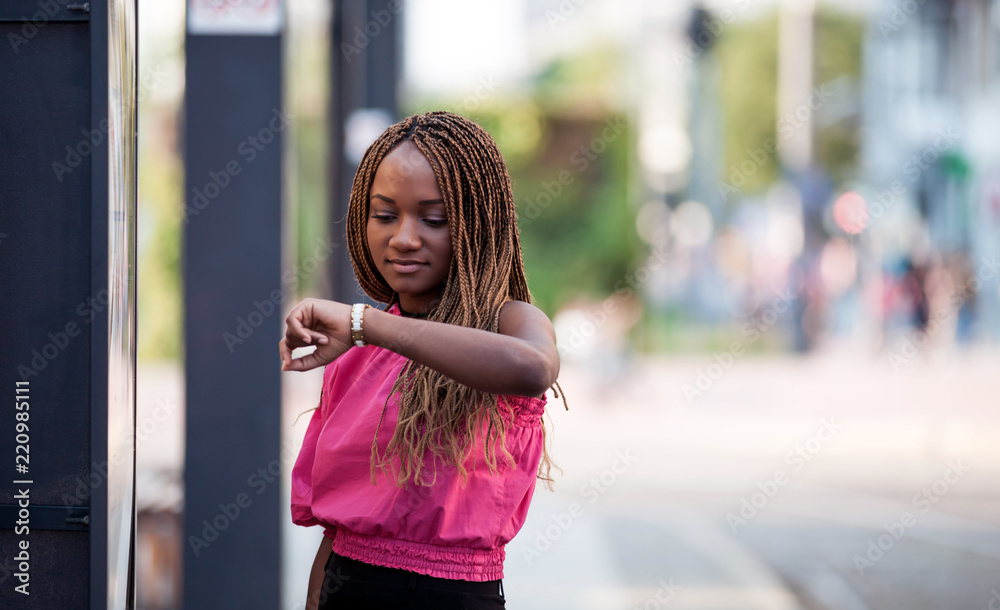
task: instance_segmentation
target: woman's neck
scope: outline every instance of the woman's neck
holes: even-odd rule
[[[427,318],[437,307],[441,302],[441,296],[439,291],[434,293],[422,293],[418,295],[403,295],[396,293],[395,300],[401,315],[406,317],[423,318]]]
[[[430,312],[422,313],[413,313],[405,311],[402,307],[400,303],[397,302],[397,307],[401,315],[405,317],[422,318],[427,318],[430,314]]]

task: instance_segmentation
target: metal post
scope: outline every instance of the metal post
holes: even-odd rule
[[[183,607],[188,608],[278,608],[280,603],[280,521],[289,517],[281,504],[280,405],[280,366],[277,345],[282,327],[281,252],[282,138],[291,118],[282,105],[282,51],[283,10],[280,2],[226,3],[192,0],[188,3],[185,117],[186,201],[184,235],[186,422]]]

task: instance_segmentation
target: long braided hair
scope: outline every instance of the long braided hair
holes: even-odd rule
[[[351,262],[361,287],[372,299],[387,304],[386,311],[400,299],[378,270],[368,249],[367,228],[372,183],[377,169],[387,154],[403,141],[412,141],[432,166],[445,204],[453,254],[447,280],[439,302],[427,320],[498,332],[500,308],[510,299],[531,303],[522,257],[511,182],[498,147],[486,131],[468,119],[449,112],[439,111],[409,117],[389,127],[367,150],[356,173],[351,192],[347,222],[347,238]],[[485,456],[491,475],[496,467],[496,442],[509,462],[514,462],[505,445],[506,427],[500,408],[512,419],[512,407],[495,394],[470,388],[409,359],[390,390],[371,446],[371,480],[374,485],[376,467],[384,471],[396,455],[401,460],[396,485],[405,484],[412,476],[415,484],[424,485],[423,458],[427,449],[458,470],[463,486],[468,478],[464,463],[476,431],[487,425]],[[378,457],[377,435],[389,400],[398,390],[401,394],[398,421],[383,458]],[[551,468],[553,464],[544,445],[546,434],[544,419],[540,417],[543,435],[543,457],[537,476],[552,488]],[[561,391],[556,382],[555,397]]]

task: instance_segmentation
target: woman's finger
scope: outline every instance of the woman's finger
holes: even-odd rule
[[[286,339],[282,339],[279,343],[279,352],[281,360],[283,364],[287,364],[290,356],[290,352],[287,346]]]
[[[310,370],[324,364],[324,362],[317,356],[315,351],[301,357],[293,359],[286,363],[282,368],[282,370],[289,371],[297,371],[301,372]]]
[[[289,353],[295,349],[309,345],[304,342],[300,336],[296,334],[290,329],[287,329],[284,340],[289,351]]]
[[[286,323],[288,328],[286,335],[291,334],[298,338],[305,344],[311,344],[312,338],[309,331],[306,327],[311,325],[311,315],[309,311],[309,306],[304,303],[297,306],[291,311],[286,319]]]

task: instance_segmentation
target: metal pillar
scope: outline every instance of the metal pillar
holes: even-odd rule
[[[280,365],[277,346],[283,326],[281,268],[282,141],[291,118],[282,105],[282,5],[276,1],[248,8],[240,4],[191,0],[188,5],[186,48],[185,146],[186,194],[184,253],[186,420],[184,535],[184,608],[278,608],[280,603],[280,521],[288,518],[288,509],[280,503]]]
[[[134,475],[136,143],[136,5],[134,0],[102,0],[88,2],[10,0],[0,5],[0,224],[0,290],[5,308],[0,319],[0,376],[12,402],[0,421],[0,451],[9,461],[0,488],[0,608],[134,608],[133,567],[135,531]]]

